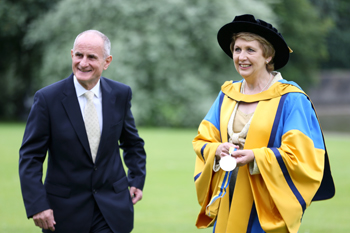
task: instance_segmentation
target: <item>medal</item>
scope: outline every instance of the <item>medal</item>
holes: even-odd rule
[[[237,150],[236,148],[232,147],[229,150],[229,155],[221,158],[219,163],[222,170],[223,169],[225,171],[231,171],[235,169],[236,165],[236,160],[235,158],[231,156],[232,152]]]

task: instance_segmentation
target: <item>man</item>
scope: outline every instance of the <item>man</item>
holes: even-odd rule
[[[142,191],[145,179],[145,164],[146,157],[143,140],[139,137],[131,110],[131,89],[126,85],[101,77],[102,72],[108,68],[112,60],[110,53],[110,40],[99,31],[89,30],[78,35],[71,51],[73,73],[67,78],[42,89],[35,94],[33,106],[29,115],[20,151],[19,170],[23,198],[28,218],[33,218],[35,225],[43,229],[43,232],[84,233],[131,232],[133,225],[133,207],[142,197]],[[45,184],[42,183],[42,167],[48,151],[48,164]],[[118,149],[122,148],[125,164],[128,168],[128,177],[125,173]]]

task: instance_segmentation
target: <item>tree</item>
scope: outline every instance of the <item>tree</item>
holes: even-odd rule
[[[327,54],[325,38],[330,27],[330,20],[321,18],[308,0],[280,0],[276,1],[240,0],[165,0],[161,1],[121,0],[107,0],[103,1],[85,0],[83,6],[79,0],[57,0],[57,5],[45,3],[49,1],[26,0],[18,5],[5,1],[8,6],[21,8],[15,14],[1,7],[1,19],[11,19],[12,25],[19,25],[22,18],[14,19],[13,15],[22,15],[28,19],[22,28],[20,36],[16,40],[2,33],[0,38],[18,42],[20,50],[6,59],[1,68],[6,83],[0,90],[12,99],[10,104],[3,103],[0,108],[0,116],[16,116],[24,110],[23,103],[31,97],[37,89],[67,77],[71,71],[70,49],[77,34],[88,29],[96,29],[105,33],[112,40],[112,54],[114,58],[110,67],[103,75],[130,85],[133,90],[133,110],[138,124],[153,126],[197,126],[206,114],[218,93],[223,82],[227,80],[237,80],[241,78],[236,72],[230,60],[218,45],[216,35],[220,27],[233,20],[234,16],[249,13],[274,25],[281,31],[289,46],[294,50],[289,63],[282,71],[283,77],[298,82],[305,90],[312,82],[313,73]],[[24,12],[31,7],[29,3],[37,4],[37,14]],[[10,28],[6,22],[1,29]],[[12,49],[8,48],[5,54],[9,54]],[[21,60],[25,66],[20,62],[14,62],[15,59]]]
[[[319,69],[321,62],[327,58],[327,50],[326,37],[332,25],[332,21],[326,17],[321,17],[317,9],[310,4],[309,0],[283,0],[272,6],[279,18],[279,24],[283,35],[288,45],[294,52],[290,55],[290,59],[288,65],[280,70],[285,79],[289,79],[297,82],[305,90],[315,82],[315,72]]]
[[[2,82],[0,88],[0,119],[18,119],[22,117],[27,113],[24,100],[28,98],[31,94],[29,91],[33,83],[37,67],[41,59],[41,53],[39,44],[31,47],[24,47],[23,40],[26,34],[29,24],[38,16],[54,6],[57,0],[48,1],[42,0],[28,0],[16,1],[4,0],[0,2],[0,43],[3,45],[0,49],[3,56],[0,57],[0,73]]]
[[[334,25],[329,32],[326,38],[327,44],[327,50],[329,55],[326,60],[322,61],[322,69],[330,69],[334,68],[343,69],[349,69],[350,67],[349,59],[350,49],[349,43],[350,39],[350,27],[349,29],[350,21],[350,2],[347,0],[310,0],[314,6],[318,9],[323,18],[327,17],[332,19]]]
[[[248,0],[244,2],[228,0],[168,0],[160,2],[156,1],[139,1],[135,0],[123,1],[108,0],[104,1],[86,0],[82,8],[80,0],[62,0],[55,10],[50,12],[38,20],[31,28],[26,41],[28,45],[43,44],[44,57],[39,76],[45,85],[52,83],[68,76],[71,71],[70,51],[72,47],[75,36],[82,31],[93,28],[104,32],[112,41],[112,54],[114,58],[110,67],[103,75],[130,85],[133,90],[133,111],[138,124],[156,126],[197,126],[209,109],[225,80],[241,78],[236,74],[232,62],[221,50],[216,39],[217,32],[222,25],[232,21],[235,15],[246,13],[251,13],[270,22],[276,20],[269,6],[260,1]]]

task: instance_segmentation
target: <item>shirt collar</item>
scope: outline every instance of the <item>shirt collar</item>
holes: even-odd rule
[[[75,75],[74,76],[74,84],[77,95],[79,97],[85,94],[88,90],[85,89],[78,81]],[[100,85],[100,80],[98,80],[97,84],[89,91],[92,91],[95,95],[95,97],[96,95],[98,99],[99,98],[101,94]]]

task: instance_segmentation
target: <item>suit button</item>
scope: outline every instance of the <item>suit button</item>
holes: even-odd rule
[[[97,171],[97,167],[95,166],[94,165],[94,170]]]
[[[93,194],[96,194],[97,192],[97,190],[93,189]]]

